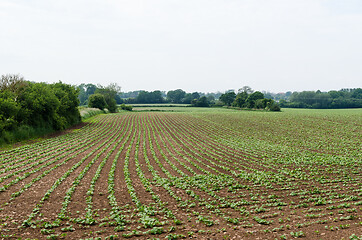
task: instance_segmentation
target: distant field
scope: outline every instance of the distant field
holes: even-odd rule
[[[171,107],[169,106],[174,107],[183,107],[190,106],[190,104],[181,104],[165,103],[157,103],[155,104],[130,104],[134,107]]]
[[[88,119],[85,126],[62,135],[39,142],[0,152],[0,204],[1,238],[76,239],[184,239],[292,239],[296,238],[313,239],[360,239],[362,230],[362,109],[336,110],[307,110],[285,109],[281,112],[241,111],[222,108],[160,107],[150,106],[139,109],[167,110],[165,112],[149,111],[98,115]]]
[[[191,106],[188,104],[172,104],[169,103],[165,104],[131,104],[131,107],[132,105],[134,111],[185,111],[185,108]]]

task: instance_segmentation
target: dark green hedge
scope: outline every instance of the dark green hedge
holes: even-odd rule
[[[78,96],[78,91],[75,87],[59,82],[54,84],[40,83],[36,83],[25,81],[21,78],[13,79],[7,82],[6,76],[2,76],[0,84],[0,144],[10,143],[32,137],[35,137],[52,131],[63,130],[75,124],[79,123],[81,119],[78,108],[79,103]]]

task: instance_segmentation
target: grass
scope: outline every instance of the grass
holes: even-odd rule
[[[82,120],[84,120],[96,115],[106,113],[106,112],[101,110],[97,108],[80,107],[79,106],[79,110]]]
[[[18,145],[23,144],[37,140],[42,139],[40,138],[51,133],[55,132],[53,129],[49,128],[42,128],[40,127],[36,128],[28,126],[22,126],[11,132],[7,131],[3,132],[0,138],[0,149],[3,150],[11,148],[15,145],[14,144]]]

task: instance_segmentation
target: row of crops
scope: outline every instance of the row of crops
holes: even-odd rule
[[[319,112],[288,111],[281,113],[226,111],[215,112],[148,112],[124,113],[95,116],[83,127],[64,135],[5,151],[0,152],[0,210],[1,238],[44,239],[180,239],[184,238],[237,239],[282,239],[303,238],[360,239],[362,226],[362,176],[361,143],[362,123],[360,110],[351,111]]]

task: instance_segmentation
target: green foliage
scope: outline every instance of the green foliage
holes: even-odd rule
[[[16,75],[2,75],[0,83],[0,144],[9,143],[37,136],[56,130],[62,130],[79,122],[80,118],[78,107],[79,102],[77,97],[78,91],[73,86],[61,83],[61,82],[53,84],[25,82],[23,78]]]
[[[18,113],[20,109],[20,107],[15,100],[15,97],[13,93],[7,90],[0,92],[0,133],[6,130],[12,130],[16,127],[17,123],[15,118]]]
[[[103,95],[101,94],[93,94],[89,96],[88,103],[88,107],[93,108],[97,108],[101,110],[102,110],[107,107],[107,104]]]
[[[70,85],[64,84],[60,82],[50,85],[53,89],[55,95],[58,99],[60,103],[60,104],[57,110],[57,114],[60,116],[64,117],[65,122],[64,127],[68,127],[77,123],[80,121],[80,114],[78,109],[79,101],[77,97],[79,93],[79,90]]]
[[[270,111],[281,111],[281,108],[280,107],[276,102],[272,101],[269,105],[268,107]]]
[[[195,99],[193,102],[193,106],[198,107],[209,107],[209,102],[206,96],[204,96],[202,97],[197,100]]]
[[[83,83],[78,86],[79,93],[78,98],[80,103],[78,104],[83,105],[88,105],[88,99],[90,95],[94,94],[97,88],[96,85],[92,84],[85,84]]]
[[[249,108],[257,108],[256,104],[257,100],[265,99],[264,98],[264,94],[258,91],[255,92],[249,95],[247,99],[246,98],[246,103]],[[260,106],[260,103],[258,103],[258,106]],[[263,108],[262,106],[261,108]]]
[[[248,93],[244,91],[242,92],[237,94],[235,99],[233,103],[233,106],[238,107],[240,108],[245,107],[246,101],[246,100],[248,97]]]
[[[259,92],[260,91],[253,92],[253,91],[250,87],[246,86],[242,87],[244,88],[239,89],[239,93],[235,96],[234,92],[230,91],[220,96],[220,100],[226,105],[230,106],[231,102],[233,107],[244,108],[265,109],[265,110],[274,111],[280,111],[280,106],[275,102],[271,99],[265,98],[263,93]]]
[[[132,106],[131,105],[127,105],[123,104],[120,106],[122,110],[131,111],[132,111]]]
[[[25,111],[20,111],[19,116],[18,114],[19,123],[38,127],[46,125],[59,126],[64,126],[64,122],[62,122],[61,116],[57,116],[57,110],[60,105],[60,102],[56,95],[55,95],[51,86],[45,83],[31,83],[24,91],[19,97],[21,108]]]
[[[221,101],[228,106],[232,106],[231,105],[234,101],[236,97],[236,96],[235,92],[231,91],[226,93],[225,93],[221,95],[219,99],[221,100],[219,101]]]
[[[172,103],[182,103],[182,99],[185,98],[186,94],[186,92],[181,89],[177,89],[177,90],[168,91],[167,94],[167,100]]]
[[[135,100],[135,103],[163,103],[164,101],[161,91],[157,90],[156,91],[150,92],[144,91],[140,91],[138,95]]]
[[[111,113],[115,113],[117,110],[117,106],[116,97],[120,91],[120,87],[115,83],[111,83],[106,87],[99,85],[95,92],[95,94],[99,94],[103,95],[107,106],[107,108]]]
[[[182,102],[186,104],[190,104],[194,101],[196,102],[198,99],[199,101],[200,95],[198,92],[194,92],[192,93],[187,93],[182,101]]]
[[[349,108],[362,108],[362,88],[357,88],[355,89],[344,89],[337,91],[331,91],[327,92],[315,91],[317,92],[312,91],[294,92],[288,100],[282,101],[280,103],[282,107],[303,108],[326,109]]]

